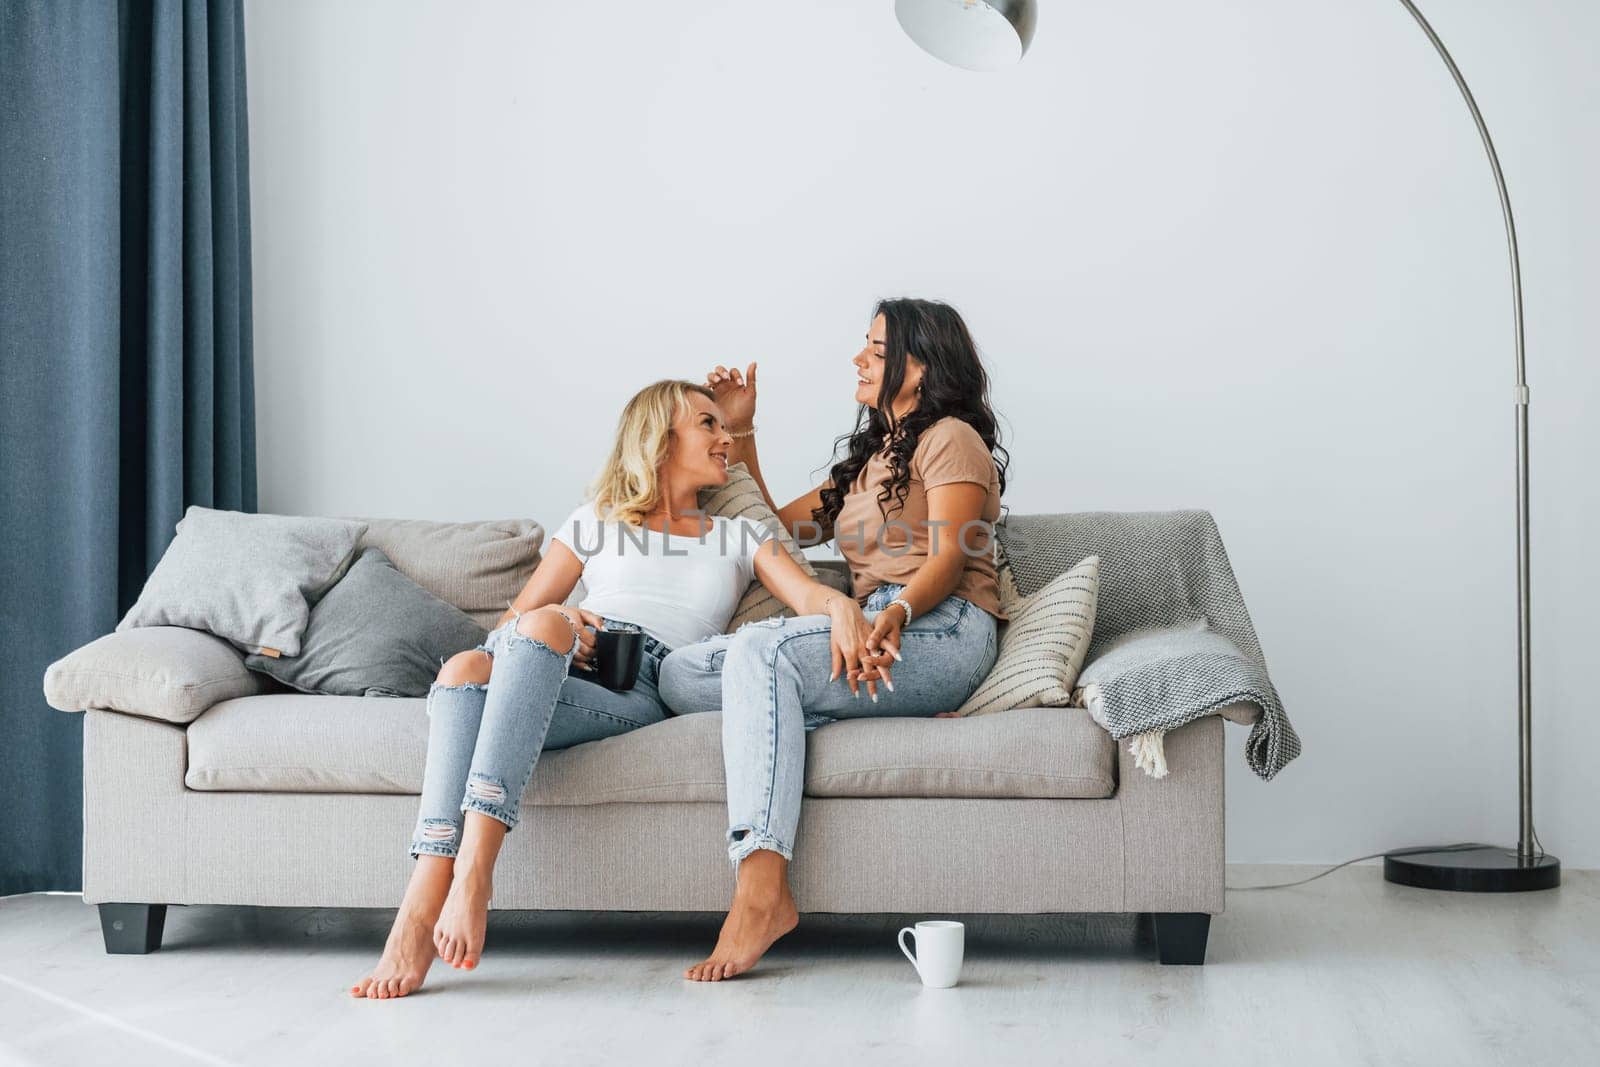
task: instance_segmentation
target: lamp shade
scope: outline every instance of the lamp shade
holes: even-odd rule
[[[898,21],[909,37],[925,51],[951,65],[974,71],[994,71],[1013,65],[1021,59],[1031,42],[1035,28],[1037,8],[1035,0],[896,0],[895,10]]]

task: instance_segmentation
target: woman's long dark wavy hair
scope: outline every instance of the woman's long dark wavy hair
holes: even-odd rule
[[[831,485],[821,490],[822,505],[813,511],[813,519],[831,530],[847,493],[872,454],[879,450],[887,434],[894,433],[890,453],[890,476],[878,495],[880,511],[887,521],[891,499],[900,511],[909,490],[910,463],[922,431],[946,416],[957,416],[975,429],[995,457],[1000,487],[1004,492],[1009,454],[1000,444],[996,420],[990,406],[988,377],[966,325],[954,307],[935,301],[905,298],[880,300],[872,317],[882,314],[886,320],[884,370],[876,408],[861,404],[854,431],[835,440],[835,455],[844,444],[846,456],[831,467]],[[913,355],[924,365],[919,404],[897,424],[890,410],[904,383],[907,355]]]

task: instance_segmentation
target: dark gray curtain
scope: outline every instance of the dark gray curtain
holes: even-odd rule
[[[256,506],[247,142],[242,0],[124,1],[0,0],[0,522],[0,894],[81,887],[81,717],[50,710],[42,699],[42,675],[49,662],[112,629],[139,592],[188,504],[252,511]]]

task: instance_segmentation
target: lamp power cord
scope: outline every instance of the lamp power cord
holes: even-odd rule
[[[1467,851],[1484,847],[1481,842],[1464,842],[1443,846],[1434,846],[1400,850],[1392,850],[1353,858],[1306,878],[1291,882],[1244,886],[1225,885],[1225,891],[1247,891],[1284,888],[1301,885],[1325,876],[1348,865],[1368,859],[1372,859],[1392,855],[1405,855],[1425,853]],[[1533,835],[1539,858],[1543,858],[1545,853],[1535,831]]]

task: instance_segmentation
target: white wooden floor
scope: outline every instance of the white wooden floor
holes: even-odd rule
[[[1521,896],[1438,893],[1390,885],[1368,864],[1290,889],[1230,894],[1227,913],[1213,920],[1207,965],[1197,968],[1157,966],[1147,922],[1108,916],[968,917],[967,965],[958,989],[923,990],[893,942],[905,917],[810,917],[749,977],[711,986],[683,982],[679,972],[711,945],[720,916],[495,913],[483,965],[470,975],[436,966],[424,991],[394,1002],[356,1001],[344,991],[378,955],[390,915],[371,911],[197,907],[169,909],[164,949],[147,957],[104,955],[95,910],[71,895],[34,895],[0,899],[0,1064],[466,1064],[512,1067],[535,1064],[858,1064],[1119,1063],[1348,1065],[1595,1064],[1600,1057],[1600,872],[1568,872],[1560,889]],[[1292,880],[1318,868],[1234,866],[1231,884]]]

